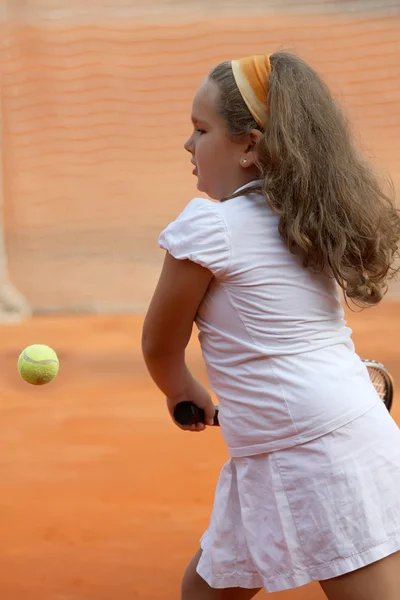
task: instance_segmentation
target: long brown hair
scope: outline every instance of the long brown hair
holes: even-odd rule
[[[304,258],[304,266],[320,271],[328,269],[344,291],[346,302],[350,299],[358,306],[376,305],[386,293],[388,280],[395,274],[394,261],[397,256],[400,233],[400,219],[392,197],[393,186],[389,196],[368,164],[353,145],[347,120],[334,100],[327,86],[310,66],[298,57],[286,52],[278,52],[271,56],[272,69],[269,80],[268,119],[264,134],[257,146],[258,166],[262,180],[261,188],[272,210],[280,216],[279,233],[292,253],[300,253]],[[260,129],[249,112],[236,85],[230,62],[225,62],[213,69],[209,77],[218,84],[221,93],[217,110],[226,120],[230,134],[239,139],[254,129]]]

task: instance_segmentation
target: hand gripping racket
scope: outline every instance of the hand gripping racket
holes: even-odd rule
[[[390,412],[393,400],[393,381],[391,376],[383,364],[367,359],[363,359],[363,362],[367,368],[371,381],[375,388],[380,398],[384,403],[388,411]],[[190,425],[205,422],[205,415],[204,410],[199,408],[193,403],[189,401],[185,401],[178,404],[175,409],[174,414],[175,421],[182,425]],[[216,407],[213,425],[219,427],[218,411],[218,407]]]

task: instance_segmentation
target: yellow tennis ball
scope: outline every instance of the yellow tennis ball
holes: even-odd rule
[[[51,382],[57,375],[59,368],[59,361],[57,355],[53,349],[45,345],[36,344],[29,346],[22,351],[18,360],[18,371],[22,378],[27,382],[34,385],[42,385]]]

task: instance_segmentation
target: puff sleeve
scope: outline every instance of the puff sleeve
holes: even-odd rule
[[[230,257],[230,247],[228,230],[219,210],[219,205],[209,200],[202,198],[194,198],[186,207],[176,220],[169,224],[159,237],[159,246],[170,253],[173,257],[179,260],[190,260],[208,269],[217,277],[223,276],[229,267]]]

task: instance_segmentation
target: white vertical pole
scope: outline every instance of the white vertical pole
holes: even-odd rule
[[[3,177],[4,161],[3,130],[3,123],[4,115],[2,102],[3,98],[2,91],[3,73],[0,73],[0,323],[19,321],[30,316],[31,312],[30,308],[26,300],[22,295],[11,283],[9,278],[5,238],[3,211],[4,205],[4,181]],[[4,45],[4,42],[7,14],[7,4],[9,0],[6,0],[0,15],[0,28]],[[4,53],[4,46],[0,50]]]

